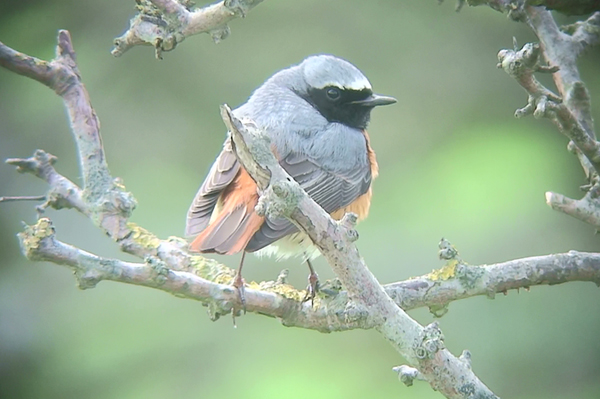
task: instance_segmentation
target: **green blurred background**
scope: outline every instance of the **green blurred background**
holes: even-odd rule
[[[466,262],[478,264],[571,250],[599,251],[598,239],[591,227],[549,209],[544,202],[544,191],[553,190],[576,198],[585,179],[576,159],[565,150],[567,142],[548,121],[512,118],[514,110],[526,103],[526,93],[502,71],[495,68],[497,50],[511,47],[513,35],[521,44],[535,39],[529,29],[488,8],[465,9],[456,15],[450,2],[438,7],[437,1],[264,1],[243,20],[234,20],[230,38],[215,46],[207,35],[191,37],[157,62],[150,47],[136,47],[117,60],[109,54],[113,38],[122,34],[133,12],[134,1],[9,1],[0,2],[0,40],[13,48],[44,59],[53,57],[57,29],[70,29],[83,78],[100,119],[106,153],[113,175],[121,177],[140,203],[132,219],[162,237],[182,234],[188,205],[224,140],[225,130],[219,116],[219,104],[238,105],[271,74],[314,53],[332,53],[350,60],[368,75],[376,91],[399,98],[396,105],[374,110],[370,132],[382,172],[374,184],[374,202],[370,218],[360,225],[359,249],[382,284],[405,279],[438,268],[437,244],[442,235],[457,246]],[[424,382],[407,389],[390,369],[404,361],[374,330],[328,334],[283,327],[275,320],[251,314],[238,318],[236,330],[228,317],[212,323],[199,302],[179,299],[156,290],[107,282],[90,291],[79,291],[69,270],[50,263],[30,263],[21,256],[15,234],[37,218],[31,203],[0,204],[0,397],[7,398],[359,398],[370,397],[441,398]],[[588,282],[550,287],[533,287],[530,292],[511,292],[494,300],[478,297],[451,304],[449,313],[440,320],[448,348],[457,355],[465,348],[472,350],[474,371],[503,398],[600,398],[600,289]],[[58,171],[80,182],[75,151],[59,96],[35,82],[0,69],[0,158],[28,156],[39,147],[59,156]],[[82,215],[67,210],[46,212],[55,222],[59,239],[104,256],[128,259]],[[273,279],[281,268],[291,268],[291,282],[299,288],[306,285],[306,268],[295,260],[280,263],[248,257],[245,279]],[[0,166],[0,195],[37,195],[45,192],[46,185],[34,177],[16,174],[10,166]],[[599,50],[589,52],[580,62],[582,74],[596,102],[600,96]],[[425,308],[409,313],[423,324],[434,320]],[[322,279],[333,276],[322,258],[315,263]],[[238,257],[221,258],[226,264],[237,266]]]

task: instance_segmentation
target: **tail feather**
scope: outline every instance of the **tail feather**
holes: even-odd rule
[[[254,211],[254,206],[249,213],[246,205],[243,205],[228,213],[224,212],[215,220],[199,235],[194,239],[190,246],[191,250],[205,253],[234,254],[242,251],[263,222],[263,218],[257,215]]]
[[[224,192],[221,199],[222,206],[217,206],[217,215],[201,233],[194,239],[190,245],[191,250],[205,253],[234,254],[243,250],[264,221],[264,217],[258,216],[254,209],[258,201],[256,185],[244,169],[240,170],[234,181]]]

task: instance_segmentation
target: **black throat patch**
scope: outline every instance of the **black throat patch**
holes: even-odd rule
[[[329,122],[338,122],[353,128],[361,129],[365,129],[369,123],[372,106],[359,105],[352,102],[363,100],[372,95],[372,90],[368,89],[356,90],[336,87],[334,86],[328,86],[320,89],[310,89],[307,96],[301,96],[307,101],[325,117]]]

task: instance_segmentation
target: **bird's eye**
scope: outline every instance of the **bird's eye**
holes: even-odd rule
[[[339,88],[331,87],[327,89],[326,92],[327,97],[331,100],[338,100],[341,95]]]

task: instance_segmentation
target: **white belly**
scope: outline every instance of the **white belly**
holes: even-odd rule
[[[312,242],[310,238],[303,232],[298,232],[284,237],[269,245],[253,253],[260,257],[264,256],[275,257],[278,261],[292,257],[296,257],[300,256],[304,259],[312,260],[316,258],[320,255],[320,251],[318,249]]]

